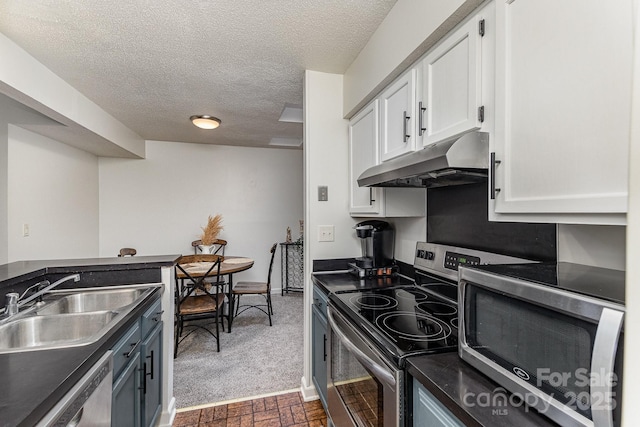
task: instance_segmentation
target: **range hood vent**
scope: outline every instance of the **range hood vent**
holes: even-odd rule
[[[358,186],[363,187],[435,187],[476,183],[486,181],[488,175],[489,157],[489,134],[485,132],[471,132],[451,140],[430,145],[419,151],[388,161],[365,170],[358,178]]]

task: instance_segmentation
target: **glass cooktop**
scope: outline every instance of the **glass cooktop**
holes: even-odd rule
[[[373,339],[381,350],[391,356],[397,364],[401,365],[404,358],[411,355],[450,351],[457,351],[457,329],[458,321],[456,305],[418,286],[403,286],[398,287],[332,294],[330,300],[346,315],[367,331],[368,335]]]

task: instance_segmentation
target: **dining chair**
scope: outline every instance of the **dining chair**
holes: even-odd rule
[[[119,252],[118,257],[131,256],[133,256],[137,254],[137,253],[136,249],[132,248],[121,248]]]
[[[216,239],[213,244],[217,246],[217,247],[213,253],[216,254],[224,256],[225,248],[227,244],[227,241],[222,239]],[[198,254],[199,246],[203,244],[201,240],[195,240],[191,242],[191,244],[194,250],[194,254]]]
[[[233,286],[233,303],[235,307],[235,317],[247,310],[251,308],[256,308],[268,315],[270,327],[272,325],[272,321],[271,317],[273,314],[271,295],[271,278],[277,243],[274,243],[270,250],[271,256],[267,278],[266,282],[253,282],[243,281],[239,282]],[[240,305],[240,295],[263,295],[266,301],[266,304],[245,305]],[[240,307],[243,310],[239,311]]]
[[[175,316],[176,322],[175,329],[174,358],[176,358],[179,344],[196,329],[192,330],[182,337],[185,326],[204,329],[216,339],[217,351],[220,352],[220,323],[225,321],[221,312],[224,307],[224,301],[223,282],[219,280],[220,272],[220,265],[224,259],[221,255],[205,254],[183,256],[178,259],[175,269]],[[215,333],[204,325],[200,323],[191,323],[199,320],[214,319]],[[221,327],[224,331],[224,323]],[[190,322],[186,326],[185,322]]]

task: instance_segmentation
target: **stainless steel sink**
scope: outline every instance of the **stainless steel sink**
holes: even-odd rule
[[[85,344],[94,341],[93,337],[100,336],[102,331],[119,313],[112,311],[96,311],[87,313],[64,314],[41,316],[32,316],[12,321],[0,327],[0,352],[22,351],[45,347],[54,348]]]
[[[119,289],[117,290],[106,290],[75,292],[61,297],[37,310],[38,315],[60,314],[69,313],[80,313],[104,310],[116,310],[129,305],[138,300],[148,289]]]
[[[157,288],[158,283],[133,287],[122,287],[115,289],[101,287],[99,288],[52,291],[39,303],[0,323],[0,354],[80,346],[95,342],[103,336],[121,319],[125,317],[143,300]]]

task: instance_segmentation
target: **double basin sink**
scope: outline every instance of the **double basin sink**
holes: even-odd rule
[[[45,297],[43,301],[5,321],[0,326],[0,354],[37,350],[72,347],[90,344],[98,340],[157,288],[157,284],[141,287],[112,289],[99,288],[58,291],[53,291]]]

